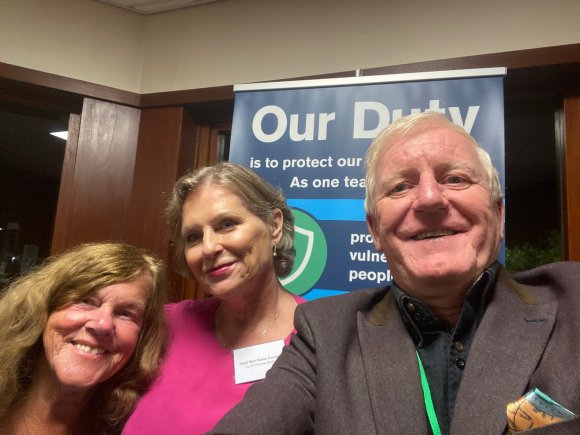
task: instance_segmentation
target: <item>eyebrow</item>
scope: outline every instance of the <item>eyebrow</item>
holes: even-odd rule
[[[483,168],[478,168],[475,164],[462,161],[452,163],[447,163],[442,165],[442,169],[446,172],[456,170],[461,170],[465,171],[468,175],[474,179],[479,179],[483,172]]]
[[[243,218],[234,212],[227,210],[219,213],[213,217],[210,221],[210,225],[215,225],[219,223],[225,219],[234,219],[239,221]],[[193,231],[198,230],[204,226],[194,223],[190,225],[186,225],[181,228],[180,235],[183,239],[184,238]]]
[[[138,311],[142,313],[145,311],[146,303],[146,302],[125,301],[127,302],[122,302],[118,304],[118,306],[125,309],[129,309]]]
[[[186,236],[186,235],[190,233],[194,230],[198,229],[201,226],[194,224],[192,225],[183,226],[181,229],[180,234],[180,235],[182,238]]]
[[[471,177],[478,180],[481,176],[482,171],[478,170],[477,166],[471,163],[461,161],[450,163],[449,162],[443,163],[434,168],[435,175],[439,172],[447,172],[455,170],[463,170]],[[402,179],[408,178],[410,174],[418,172],[416,167],[410,167],[404,169],[391,172],[386,176],[381,178],[379,184],[379,192],[384,192],[399,180]]]

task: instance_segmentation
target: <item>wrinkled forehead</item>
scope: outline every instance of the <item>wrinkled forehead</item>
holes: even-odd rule
[[[477,151],[478,147],[477,142],[470,136],[460,131],[443,126],[436,125],[428,128],[418,129],[391,138],[385,145],[377,157],[377,167],[374,169],[381,173],[385,165],[389,167],[395,161],[405,160],[410,165],[418,164],[420,159],[435,160],[450,163],[455,161],[468,163],[479,169],[483,166]]]
[[[413,124],[404,128],[396,129],[392,131],[385,131],[383,137],[379,137],[380,154],[382,154],[397,144],[411,140],[419,136],[425,135],[433,131],[437,131],[443,134],[448,133],[450,140],[464,143],[466,147],[470,146],[474,149],[479,146],[475,139],[471,136],[461,127],[455,124],[441,120],[435,119],[427,122]]]

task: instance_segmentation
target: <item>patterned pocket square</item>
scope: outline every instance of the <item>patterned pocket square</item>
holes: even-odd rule
[[[574,418],[575,414],[565,408],[537,388],[530,391],[518,400],[507,405],[506,410],[507,414],[509,434],[513,435],[521,431],[529,430],[545,426]]]

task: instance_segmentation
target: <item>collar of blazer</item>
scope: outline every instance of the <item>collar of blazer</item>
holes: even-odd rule
[[[498,277],[496,283],[496,288],[500,282],[499,288],[513,294],[519,301],[525,305],[536,305],[540,303],[536,295],[530,292],[525,286],[520,284],[514,280],[503,266],[499,266]],[[376,326],[384,325],[386,320],[393,312],[397,313],[397,306],[396,301],[390,290],[390,286],[387,286],[384,295],[373,305],[372,303],[366,315],[366,317],[370,323]]]

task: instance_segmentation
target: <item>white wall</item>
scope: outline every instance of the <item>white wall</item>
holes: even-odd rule
[[[287,78],[489,53],[580,43],[580,0],[443,0],[435,2],[423,0],[224,0],[178,11],[144,17],[89,0],[0,0],[0,61],[141,93],[170,91]],[[60,12],[66,16],[66,21],[60,21]],[[15,24],[18,16],[22,25]]]

